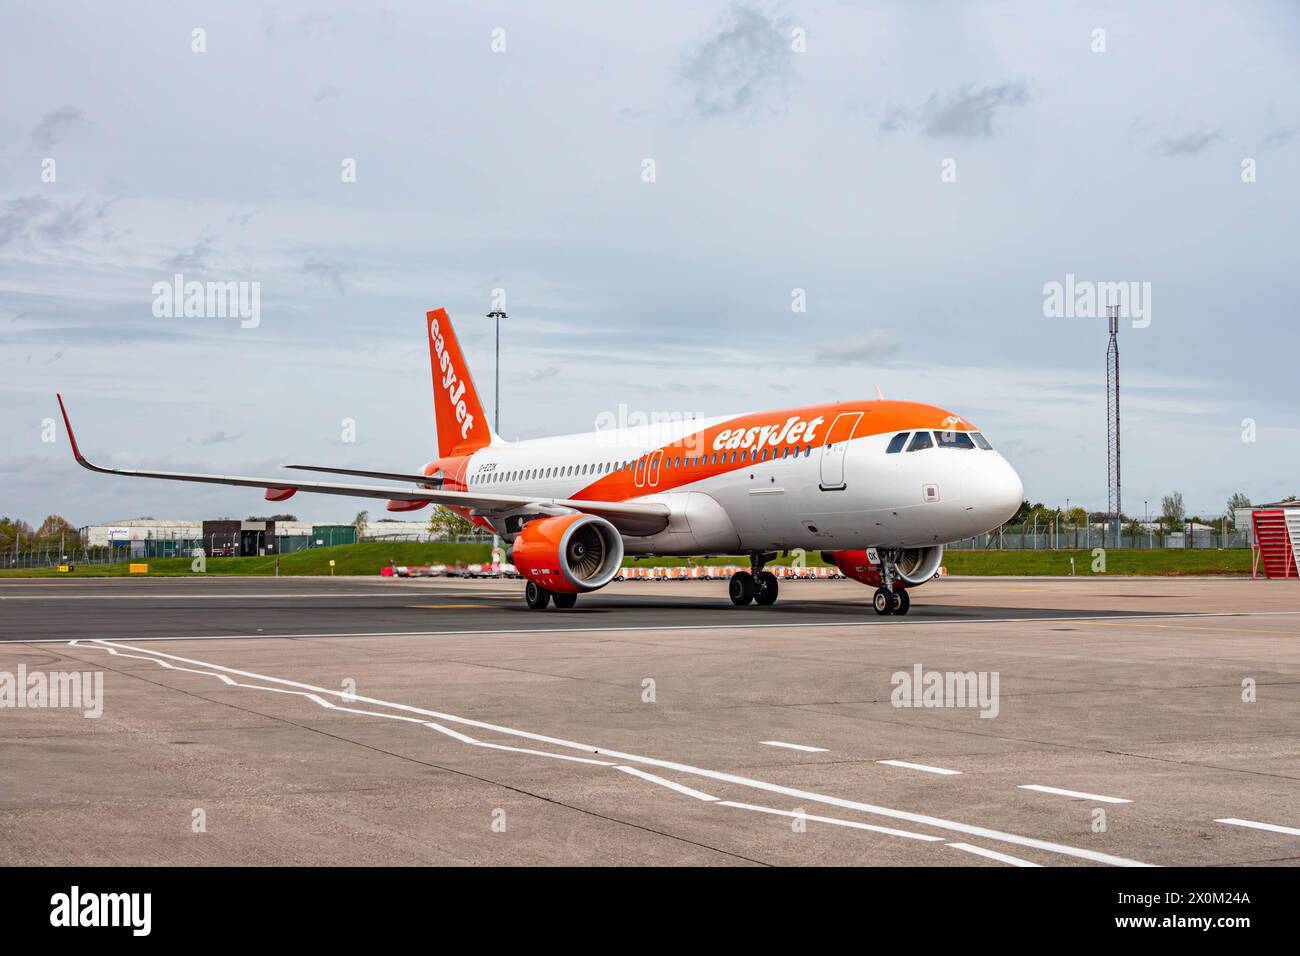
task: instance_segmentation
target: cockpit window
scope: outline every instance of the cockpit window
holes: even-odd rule
[[[914,435],[908,448],[908,452],[911,452],[932,447],[933,443],[929,431],[918,431]]]
[[[909,434],[908,432],[903,432],[894,436],[889,443],[886,450],[886,454],[894,454],[898,453],[903,449]]]
[[[982,434],[978,432],[973,432],[971,436],[977,445],[984,450],[992,450],[992,446]]]
[[[952,431],[938,431],[936,434],[940,448],[974,449],[975,445],[969,433]]]

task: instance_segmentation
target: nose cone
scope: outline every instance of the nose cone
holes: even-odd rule
[[[1012,518],[1022,505],[1024,492],[1023,484],[1017,473],[1011,465],[999,456],[1000,469],[996,482],[996,505],[998,516],[998,524],[1004,523]]]
[[[1004,523],[1012,517],[1021,506],[1023,499],[1023,485],[1017,473],[1008,462],[996,453],[984,453],[978,463],[974,463],[964,474],[962,483],[964,504],[985,520],[986,530]]]

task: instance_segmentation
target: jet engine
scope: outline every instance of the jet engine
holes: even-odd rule
[[[896,574],[895,585],[899,587],[919,586],[930,580],[938,570],[944,550],[942,544],[927,547],[903,549],[896,558]],[[883,583],[879,561],[871,561],[866,550],[821,552],[823,560],[836,566],[848,577],[873,587],[880,587]]]
[[[512,546],[509,559],[523,576],[551,592],[573,594],[596,590],[611,582],[620,569],[624,554],[622,537],[610,522],[598,516],[583,514],[566,514],[535,519],[524,526]]]

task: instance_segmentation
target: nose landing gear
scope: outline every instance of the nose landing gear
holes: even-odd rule
[[[910,598],[905,588],[897,588],[893,585],[897,575],[894,554],[890,552],[881,552],[880,556],[881,574],[883,585],[874,592],[872,605],[878,615],[906,615],[910,608]]]

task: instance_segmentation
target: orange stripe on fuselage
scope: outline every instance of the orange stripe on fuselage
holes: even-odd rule
[[[873,401],[838,403],[741,415],[640,455],[627,470],[620,469],[602,476],[573,495],[574,500],[619,501],[664,492],[763,462],[762,450],[779,453],[786,447],[822,447],[839,415],[862,413],[850,436],[836,435],[837,441],[918,429],[975,430],[973,425],[958,415],[938,407],[918,403],[877,400]],[[707,455],[707,462],[686,468],[679,465],[665,469],[664,460],[689,459]],[[652,470],[658,468],[658,483],[649,485]],[[741,455],[745,451],[758,454],[759,459]]]

